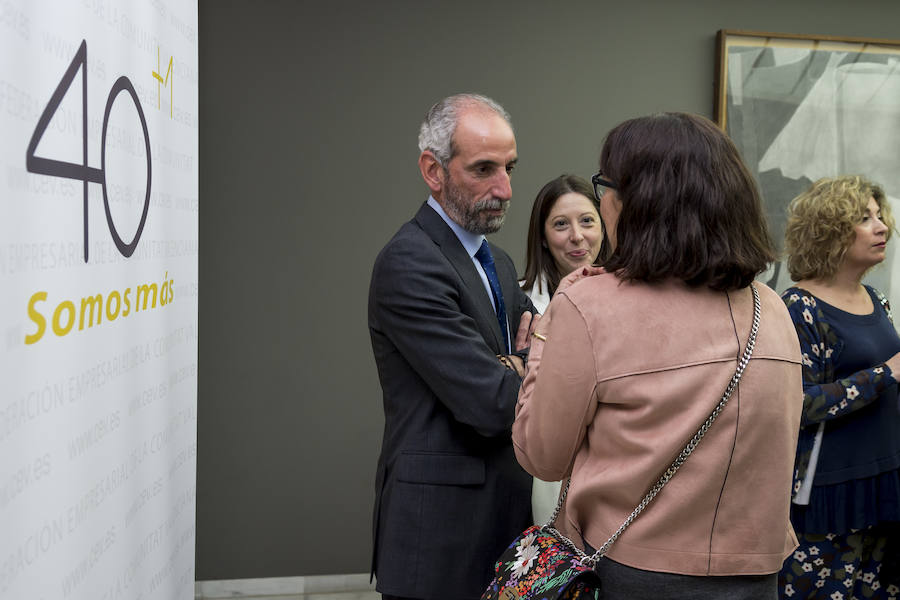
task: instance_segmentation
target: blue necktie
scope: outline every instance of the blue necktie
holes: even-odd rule
[[[503,339],[503,345],[507,353],[510,351],[506,312],[501,289],[493,258],[489,248],[487,240],[484,240],[478,250],[475,254],[475,258],[479,261],[487,277],[495,303],[497,317]]]

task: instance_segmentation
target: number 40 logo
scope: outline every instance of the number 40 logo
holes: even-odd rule
[[[151,153],[148,129],[143,111],[135,90],[129,78],[121,75],[115,82],[108,95],[102,124],[101,147],[101,165],[99,169],[88,166],[87,89],[87,45],[84,39],[37,122],[26,152],[26,168],[28,172],[83,181],[84,262],[88,262],[89,239],[88,234],[88,183],[97,183],[101,185],[107,225],[118,250],[124,257],[130,257],[136,248],[146,221],[150,202],[151,180]],[[147,176],[145,197],[141,217],[133,239],[126,243],[119,234],[111,215],[106,180],[106,144],[108,123],[113,104],[122,91],[128,92],[136,108],[144,136]],[[35,151],[54,115],[71,85],[79,69],[82,73],[82,140],[83,158],[81,164],[67,162],[36,156]]]

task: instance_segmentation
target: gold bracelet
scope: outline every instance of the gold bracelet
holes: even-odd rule
[[[547,340],[547,338],[543,335],[536,332],[533,332],[532,335],[536,338],[541,340],[542,341],[546,342]]]

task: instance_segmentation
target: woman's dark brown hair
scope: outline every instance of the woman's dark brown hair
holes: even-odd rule
[[[526,267],[522,289],[527,291],[532,289],[535,284],[541,286],[541,274],[548,285],[547,294],[552,295],[555,291],[561,278],[553,258],[545,243],[545,224],[549,214],[558,199],[568,193],[576,193],[584,196],[592,201],[599,214],[599,206],[590,183],[582,178],[574,175],[563,174],[544,185],[537,195],[532,208],[527,240],[526,255]],[[607,245],[605,234],[598,259],[602,261]]]
[[[757,186],[732,142],[715,124],[703,117],[682,113],[665,113],[626,121],[615,128],[607,136],[599,159],[602,174],[617,185],[617,195],[622,204],[616,227],[617,246],[603,265],[623,279],[653,282],[675,277],[693,286],[707,286],[718,291],[744,288],[775,259],[775,252],[764,215]]]

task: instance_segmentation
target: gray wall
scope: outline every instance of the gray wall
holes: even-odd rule
[[[821,0],[593,1],[445,2],[200,0],[200,345],[196,578],[201,580],[364,572],[369,565],[374,472],[383,424],[380,393],[365,320],[368,282],[374,255],[428,195],[416,168],[416,134],[423,112],[437,99],[458,91],[480,91],[502,102],[513,116],[520,156],[510,217],[494,239],[524,267],[524,242],[531,202],[542,183],[563,172],[592,175],[603,133],[623,119],[663,110],[690,111],[712,116],[716,30],[731,29],[890,38],[900,37],[900,2],[863,0],[853,3]]]

